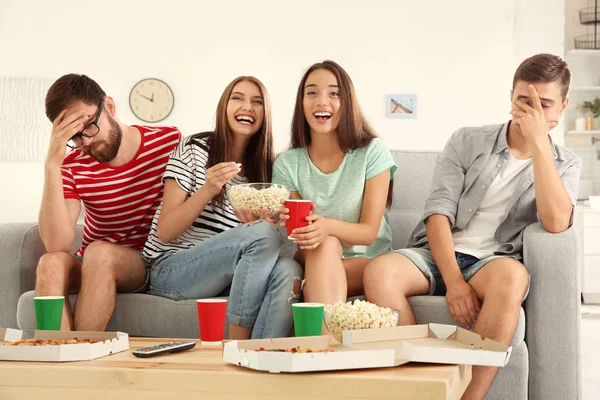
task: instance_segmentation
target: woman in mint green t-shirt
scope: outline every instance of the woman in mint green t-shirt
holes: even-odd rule
[[[311,66],[302,78],[298,89],[292,125],[292,148],[279,156],[273,166],[273,182],[284,185],[291,189],[291,198],[312,200],[313,208],[308,227],[295,229],[291,236],[299,248],[295,258],[305,267],[304,297],[306,301],[330,304],[363,293],[363,269],[369,259],[391,250],[392,246],[391,230],[387,222],[386,208],[392,201],[393,176],[396,166],[386,145],[367,123],[359,107],[351,79],[343,68],[333,61],[325,61]],[[288,217],[284,208],[282,226]]]

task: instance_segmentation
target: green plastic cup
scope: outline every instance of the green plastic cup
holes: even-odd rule
[[[60,330],[61,326],[63,308],[64,304],[64,296],[36,296],[34,300],[36,320],[36,329],[41,330]]]
[[[292,305],[295,336],[299,337],[306,336],[320,336],[322,333],[322,328],[324,312],[324,304],[320,303],[296,303]]]

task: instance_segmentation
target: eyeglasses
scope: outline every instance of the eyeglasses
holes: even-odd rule
[[[75,135],[67,142],[67,146],[71,148],[79,148],[83,143],[83,137],[91,138],[98,134],[100,130],[98,123],[100,117],[102,113],[104,106],[104,100],[102,100],[98,107],[98,112],[96,117],[94,121],[85,126],[83,130]]]

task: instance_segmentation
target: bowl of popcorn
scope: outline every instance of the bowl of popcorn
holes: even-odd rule
[[[360,300],[355,300],[354,302],[338,303],[331,305],[325,305],[324,322],[329,334],[341,342],[342,340],[342,332],[346,330],[355,330],[398,326],[400,319],[400,314],[398,310],[378,306],[369,302]]]
[[[287,200],[290,194],[289,189],[282,185],[267,183],[251,183],[247,184],[240,184],[231,186],[227,188],[227,196],[234,210],[249,208],[256,219],[260,216],[260,209],[265,208],[268,218],[272,218],[278,214],[282,205],[282,201]]]

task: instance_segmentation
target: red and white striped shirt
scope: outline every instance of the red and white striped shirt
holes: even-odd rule
[[[64,199],[76,199],[84,203],[85,211],[82,246],[74,255],[83,255],[86,247],[94,241],[102,240],[132,248],[138,251],[142,251],[150,229],[153,217],[163,198],[163,186],[162,179],[170,153],[178,145],[182,135],[176,127],[142,126],[133,125],[141,132],[141,142],[139,150],[133,159],[125,165],[114,167],[99,162],[81,150],[75,149],[66,155],[61,168],[63,179]]]

